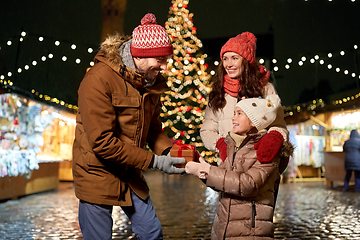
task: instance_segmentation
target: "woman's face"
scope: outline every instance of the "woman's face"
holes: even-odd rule
[[[238,79],[242,73],[244,69],[243,62],[243,57],[238,54],[234,52],[225,52],[223,56],[223,65],[229,77],[234,79]]]

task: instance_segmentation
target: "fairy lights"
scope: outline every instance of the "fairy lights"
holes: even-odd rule
[[[330,62],[334,57],[335,56],[343,57],[347,55],[347,51],[344,50],[338,51],[338,54],[334,53],[328,53],[322,57],[319,56],[319,54],[315,54],[314,56],[310,58],[309,62],[314,65],[317,61],[318,62],[320,66],[321,66],[325,65],[327,70],[331,70],[334,68],[332,63]],[[360,74],[357,75],[355,72],[351,72],[347,69],[341,69],[340,67],[336,67],[335,70],[338,73],[342,72],[345,76],[349,75],[354,78],[357,77],[360,79]],[[294,63],[293,58],[289,57],[284,65],[284,70],[289,70]],[[272,70],[275,72],[281,71],[278,65],[280,65],[278,60],[273,58],[271,62],[275,64]],[[303,55],[297,63],[297,66],[301,67],[304,66],[308,58],[308,57],[304,56]],[[358,45],[354,45],[352,49],[356,51],[358,49]]]
[[[23,66],[18,66],[14,69],[18,69],[14,72],[7,72],[6,74],[0,73],[0,83],[4,86],[15,86],[11,78],[16,76],[13,74],[25,74],[23,73],[31,68],[29,67],[36,67],[47,61],[51,60],[55,57],[53,53],[48,53],[47,55],[43,55],[38,59],[33,59]],[[53,103],[61,105],[73,110],[75,111],[79,108],[75,105],[67,103],[54,97],[50,97],[46,94],[42,94],[33,89],[31,92],[37,97],[46,101],[50,101]],[[54,41],[49,38],[46,38],[42,36],[36,36],[39,44],[43,43],[47,40],[49,41],[53,41],[53,46],[58,47],[62,44],[60,40],[56,40]],[[30,36],[35,36],[24,31],[20,33],[20,41],[22,42],[26,40]],[[69,60],[67,54],[62,56],[58,56],[62,62],[66,62]],[[69,49],[73,51],[77,49],[78,45],[74,43],[69,44]],[[6,43],[6,47],[13,47],[13,40],[9,39]],[[86,50],[88,54],[92,54],[94,51],[93,47],[87,47]],[[83,61],[79,58],[74,58],[74,64],[79,64]],[[89,62],[89,66],[94,66],[94,61]],[[65,44],[67,44],[65,40]]]
[[[274,65],[272,69],[274,72],[285,71],[290,71],[294,67],[303,67],[307,63],[313,64],[318,63],[319,66],[324,66],[324,69],[330,71],[334,71],[347,77],[350,77],[360,79],[360,74],[350,71],[348,67],[344,66],[342,67],[338,66],[334,66],[334,62],[337,58],[342,58],[348,55],[351,56],[358,49],[358,45],[354,44],[352,48],[353,49],[335,51],[324,54],[315,54],[312,56],[306,56],[304,55],[297,60],[291,57],[283,58],[284,59],[282,64],[280,60],[275,58],[271,60]],[[297,113],[304,112],[304,111],[314,114],[318,111],[325,106],[325,102],[321,99],[316,99],[309,102],[301,104],[297,104],[293,106],[289,107],[284,107],[285,117],[292,116]],[[340,105],[357,99],[360,95],[360,93],[355,94],[355,95],[335,100],[328,104],[336,105],[340,107]],[[283,68],[280,67],[283,63]],[[259,63],[261,60],[259,58]]]
[[[303,0],[306,2],[310,2],[312,0]],[[357,0],[349,0],[353,3]],[[332,2],[334,0],[327,0],[328,2]],[[342,0],[340,0],[340,1],[341,1]]]

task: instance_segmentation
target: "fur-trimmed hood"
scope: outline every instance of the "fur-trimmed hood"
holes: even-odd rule
[[[118,65],[122,63],[122,58],[120,54],[120,46],[124,43],[130,40],[132,38],[129,36],[122,36],[118,34],[116,34],[107,37],[100,47],[100,51],[104,52],[105,57],[109,60],[108,61],[115,65]]]

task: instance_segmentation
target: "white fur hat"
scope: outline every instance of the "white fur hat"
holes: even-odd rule
[[[264,129],[270,125],[276,119],[277,113],[278,108],[281,107],[281,101],[278,95],[272,94],[273,95],[268,95],[265,99],[261,98],[249,98],[241,100],[235,105],[240,108],[241,108],[258,130]]]

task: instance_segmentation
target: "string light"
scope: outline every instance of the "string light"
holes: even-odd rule
[[[333,65],[332,64],[328,62],[328,63],[325,61],[331,61],[329,60],[333,59],[335,54],[331,53],[327,53],[326,57],[324,57],[320,58],[319,54],[314,55],[314,57],[310,58],[309,62],[312,64],[316,63],[318,60],[318,64],[327,66],[328,71],[329,70],[333,69]],[[285,70],[289,70],[291,68],[291,64],[293,64],[293,58],[289,57],[287,58],[286,59],[286,64],[284,64],[284,68]],[[301,67],[304,66],[305,62],[306,62],[307,58],[306,56],[302,56],[298,62],[297,66]],[[345,76],[350,74],[349,70],[343,69],[343,71],[340,67],[336,67],[335,70],[337,72],[342,72]],[[275,72],[279,71],[278,63],[278,59],[272,59],[272,63],[277,64],[271,69]],[[337,56],[343,57],[347,55],[345,50],[342,50],[338,52]],[[350,75],[353,77],[357,77],[356,73],[351,73]],[[354,50],[358,49],[358,45],[354,45],[353,48]],[[261,58],[259,61],[260,65],[261,64],[260,62]],[[357,76],[360,78],[360,75]]]
[[[317,99],[310,102],[302,104],[297,104],[293,106],[289,107],[284,107],[285,117],[292,116],[296,113],[299,113],[305,111],[311,111],[313,115],[319,108],[324,108],[325,104],[322,99]],[[324,57],[320,58],[319,54],[313,55],[315,56],[309,60],[312,65],[318,61],[319,65],[325,65],[328,70],[334,69],[336,73],[342,73],[346,76],[350,76],[354,78],[358,77],[360,80],[360,75],[355,75],[357,73],[351,72],[347,69],[342,69],[339,67],[334,68],[332,64],[326,61],[331,61],[336,54],[329,53]],[[349,97],[345,97],[334,101],[330,104],[336,105],[340,105],[356,99],[360,96],[360,93]],[[337,56],[343,57],[347,55],[345,49],[338,52]],[[274,71],[278,71],[278,67],[276,65],[273,69]],[[284,69],[288,69],[291,67],[287,64]],[[353,45],[353,49],[357,50],[357,45]],[[303,64],[297,64],[302,68]],[[286,58],[288,63],[290,58]],[[304,58],[304,56],[300,59]]]
[[[353,3],[357,0],[349,0]],[[332,2],[334,0],[327,0],[328,2]],[[311,2],[308,0],[303,0],[306,2]],[[341,1],[342,0],[340,0],[340,1]]]
[[[77,106],[72,104],[66,103],[67,102],[60,100],[57,101],[53,100],[58,98],[50,97],[46,94],[42,94],[33,89],[31,92],[37,97],[38,97],[45,100],[46,101],[50,101],[59,105],[67,107],[73,110],[77,110],[78,108]],[[5,76],[4,75],[0,75],[0,83],[4,86],[12,86],[15,84],[9,79],[10,80],[5,80]],[[47,56],[43,56],[39,59],[43,62],[45,62],[49,59],[53,59],[54,55],[50,52]],[[24,70],[29,70],[30,68],[29,64],[26,64],[23,68],[19,67],[17,69],[17,74],[21,74],[24,68]],[[18,40],[22,41],[26,39],[24,38],[30,35],[31,35],[24,31],[20,33],[21,38]],[[31,61],[30,61],[32,66],[35,67],[39,65],[39,64],[38,60],[33,60]],[[44,42],[46,39],[42,36],[37,37],[37,38],[40,43]],[[13,44],[12,40],[8,40],[5,44],[10,48]],[[73,43],[73,44],[70,45],[70,49],[75,50],[77,49],[77,45]],[[54,40],[54,45],[58,47],[62,43],[58,40],[56,40],[55,42]],[[73,61],[77,64],[81,64],[81,58],[77,58]],[[94,51],[92,47],[87,47],[87,52],[89,53],[93,53],[93,50]],[[64,62],[68,60],[67,56],[64,55],[61,59]],[[8,72],[7,75],[8,77],[12,77],[15,75],[11,72]],[[93,61],[92,60],[89,64],[91,66],[95,65]],[[43,97],[46,96],[48,97]]]

